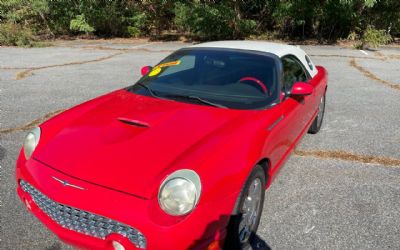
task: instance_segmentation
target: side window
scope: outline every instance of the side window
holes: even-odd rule
[[[306,54],[305,58],[307,62],[308,66],[310,69],[311,70],[313,70],[314,69],[313,64],[311,61],[311,60]]]
[[[283,68],[283,82],[282,91],[286,91],[291,89],[295,82],[305,82],[309,80],[307,75],[303,67],[299,61],[292,56],[286,56],[281,59],[282,60]]]

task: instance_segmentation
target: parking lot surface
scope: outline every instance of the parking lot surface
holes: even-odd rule
[[[362,51],[334,46],[302,46],[316,64],[325,66],[329,73],[326,114],[323,126],[319,134],[305,136],[267,192],[262,219],[258,232],[258,239],[253,245],[253,249],[400,249],[400,49],[384,48],[377,51]],[[29,128],[36,125],[51,115],[97,96],[132,84],[139,78],[141,66],[155,64],[172,51],[191,44],[178,42],[153,42],[141,41],[123,42],[107,41],[84,41],[58,42],[56,46],[45,48],[22,48],[0,47],[0,249],[70,249],[61,242],[32,215],[27,210],[17,197],[14,175],[15,164],[24,136]]]

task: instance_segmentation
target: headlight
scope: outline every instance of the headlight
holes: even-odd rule
[[[158,198],[159,203],[161,208],[167,213],[175,216],[184,215],[190,212],[194,209],[198,202],[200,197],[201,191],[201,184],[200,179],[196,172],[191,170],[183,169],[184,170],[179,170],[168,176],[164,181],[160,187]]]
[[[39,127],[36,127],[33,129],[26,135],[23,146],[24,150],[25,158],[28,159],[30,158],[35,149],[39,142],[41,131]]]

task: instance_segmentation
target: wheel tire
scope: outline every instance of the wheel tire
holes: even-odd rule
[[[265,194],[266,179],[265,175],[264,170],[260,165],[256,165],[252,171],[246,182],[243,187],[239,195],[232,215],[229,222],[228,227],[227,235],[224,246],[224,249],[249,249],[250,245],[254,238],[259,225],[263,207]],[[249,193],[250,189],[256,193],[256,185],[260,185],[261,191],[259,195],[259,203],[258,201],[256,216],[251,216],[253,222],[249,234],[245,234],[249,236],[246,241],[241,240],[241,236],[239,230],[242,220],[245,221],[243,210],[244,204],[246,200],[249,201]],[[248,232],[249,230],[243,229],[242,232]],[[254,215],[254,212],[250,214]],[[250,202],[253,200],[251,198]]]
[[[320,102],[319,109],[318,113],[308,131],[308,133],[313,134],[314,134],[318,133],[322,125],[323,120],[325,112],[326,98],[326,94],[324,94],[321,98]]]

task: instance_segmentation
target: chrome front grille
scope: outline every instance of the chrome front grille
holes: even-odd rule
[[[105,239],[110,233],[117,233],[129,239],[136,247],[144,249],[146,248],[146,240],[143,234],[136,229],[108,218],[58,203],[52,200],[43,194],[28,183],[22,180],[21,179],[20,184],[23,191],[29,193],[33,200],[41,210],[47,214],[51,219],[61,226],[68,229],[91,236],[102,239]]]

